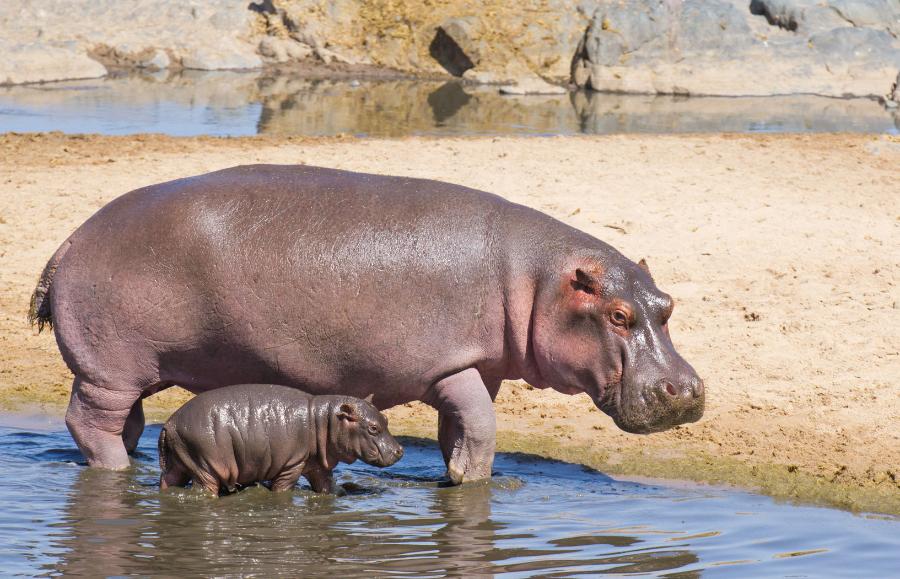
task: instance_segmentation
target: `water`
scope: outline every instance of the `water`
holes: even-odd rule
[[[0,567],[4,576],[262,576],[342,577],[359,576],[436,577],[446,576],[575,577],[602,574],[624,574],[666,577],[851,577],[888,577],[900,569],[900,521],[890,517],[859,516],[836,510],[779,504],[766,497],[730,490],[690,485],[620,481],[584,467],[514,454],[498,454],[493,481],[453,488],[440,486],[440,451],[431,443],[405,439],[406,455],[397,465],[383,470],[360,464],[340,467],[336,478],[350,490],[342,497],[316,495],[304,488],[278,495],[257,487],[217,500],[186,488],[159,494],[155,446],[160,426],[150,426],[141,440],[135,468],[126,473],[87,469],[59,419],[19,420],[6,415],[0,428]]]
[[[101,79],[22,86],[0,87],[0,132],[61,131],[71,133],[131,134],[141,132],[156,132],[179,136],[194,135],[238,136],[259,134],[315,136],[345,134],[365,136],[446,135],[562,135],[623,133],[744,132],[808,132],[837,131],[900,134],[900,112],[891,113],[874,100],[806,96],[725,98],[685,98],[596,94],[582,91],[552,96],[502,96],[495,87],[465,85],[455,81],[371,80],[333,80],[262,76],[252,73],[194,71],[177,74],[130,74]]]

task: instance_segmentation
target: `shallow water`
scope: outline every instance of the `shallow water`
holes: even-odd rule
[[[20,86],[0,87],[0,132],[61,131],[71,133],[128,134],[153,131],[173,135],[207,135],[230,136],[262,134],[316,136],[346,134],[365,136],[447,135],[559,135],[629,133],[738,132],[808,132],[835,131],[900,134],[900,112],[891,113],[873,99],[837,99],[809,96],[722,98],[684,98],[598,94],[583,91],[551,96],[502,96],[495,87],[466,85],[456,81],[372,80],[325,80],[261,76],[255,73],[193,71],[177,74],[131,74],[102,79]]]
[[[584,467],[514,454],[498,454],[493,481],[454,488],[440,486],[440,451],[431,443],[406,439],[406,456],[395,466],[382,470],[360,464],[340,466],[336,478],[350,490],[342,497],[315,495],[305,488],[279,495],[257,487],[217,500],[187,488],[158,493],[155,443],[160,427],[150,426],[141,441],[135,467],[127,473],[87,469],[60,421],[44,419],[43,423],[6,416],[0,429],[0,568],[5,576],[64,575],[91,576],[274,576],[333,577],[368,576],[439,577],[446,575],[532,577],[572,577],[602,574],[627,574],[669,577],[729,576],[854,577],[888,577],[900,568],[900,522],[896,518],[859,516],[836,510],[779,504],[766,497],[737,491],[689,485],[620,481]]]

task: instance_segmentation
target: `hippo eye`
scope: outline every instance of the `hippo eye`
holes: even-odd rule
[[[370,424],[368,427],[368,433],[372,435],[374,435],[378,434],[378,428],[376,425]]]
[[[628,316],[626,312],[620,309],[614,309],[611,314],[611,319],[614,324],[618,326],[625,327],[628,323]]]

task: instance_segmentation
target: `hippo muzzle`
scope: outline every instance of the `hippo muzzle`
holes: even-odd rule
[[[364,462],[373,466],[382,467],[387,467],[392,465],[401,459],[404,453],[402,446],[391,436],[376,442],[374,451],[367,453],[362,457]]]
[[[705,390],[703,382],[690,365],[671,349],[663,365],[625,355],[621,382],[608,386],[599,398],[594,399],[595,404],[613,419],[617,426],[624,431],[637,434],[644,434],[662,431],[681,424],[696,422],[702,417],[705,406]],[[630,357],[634,362],[628,363]]]

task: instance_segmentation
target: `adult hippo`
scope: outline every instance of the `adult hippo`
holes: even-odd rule
[[[492,405],[503,379],[522,379],[539,388],[551,388],[567,394],[585,393],[625,431],[646,434],[700,418],[704,404],[703,382],[673,348],[667,327],[673,300],[656,288],[648,272],[599,240],[539,212],[487,193],[437,181],[372,175],[304,166],[242,166],[138,189],[110,202],[74,232],[49,260],[32,298],[31,319],[40,325],[52,322],[61,354],[75,377],[65,423],[90,465],[116,469],[126,467],[143,428],[142,398],[175,384],[196,393],[237,383],[273,383],[298,387],[313,394],[372,395],[379,410],[420,399],[439,411],[439,442],[453,483],[490,477],[495,445],[495,418]]]

